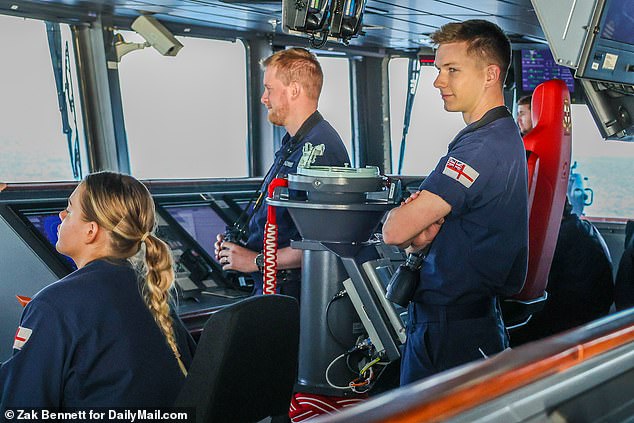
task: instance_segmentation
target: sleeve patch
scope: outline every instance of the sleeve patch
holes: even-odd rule
[[[32,333],[32,329],[27,328],[19,326],[16,332],[14,339],[14,343],[13,348],[18,350],[22,349],[29,339]]]
[[[467,188],[471,187],[471,186],[479,176],[479,172],[478,172],[467,164],[456,159],[450,156],[444,168],[442,173],[459,182]]]

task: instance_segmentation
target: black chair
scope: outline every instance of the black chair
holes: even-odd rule
[[[233,423],[256,422],[270,416],[287,415],[297,372],[299,337],[299,306],[294,298],[281,295],[267,295],[249,298],[227,307],[213,314],[205,325],[185,383],[175,403],[175,407],[196,407],[196,422]]]
[[[634,221],[631,220],[626,223],[624,249],[623,253],[620,260],[618,269],[615,280],[615,288],[614,297],[616,310],[619,311],[634,307]]]

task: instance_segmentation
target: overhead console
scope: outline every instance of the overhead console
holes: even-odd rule
[[[587,100],[587,104],[602,136],[606,139],[613,139],[623,141],[634,141],[634,34],[632,30],[634,23],[634,2],[619,0],[606,0],[563,2],[553,2],[549,0],[532,0],[536,13],[557,63],[575,69],[575,77],[582,81]]]
[[[288,33],[304,33],[308,35],[312,46],[317,48],[323,46],[328,38],[339,39],[347,45],[352,38],[358,35],[362,27],[362,21],[366,0],[355,1],[337,0],[314,0],[310,2],[301,2],[293,0],[282,0],[282,30]]]
[[[634,85],[634,19],[634,5],[631,1],[615,0],[599,0],[597,5],[587,38],[582,51],[581,58],[576,74],[580,78],[599,80],[621,84]]]
[[[576,76],[582,79],[592,114],[604,138],[625,141],[634,141],[634,30],[634,3],[630,1],[616,0],[600,0],[597,5],[590,28],[582,53]]]

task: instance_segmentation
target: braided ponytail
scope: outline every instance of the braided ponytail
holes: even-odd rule
[[[84,180],[85,192],[81,199],[82,207],[87,220],[96,222],[102,227],[111,232],[111,248],[113,256],[127,259],[136,258],[145,245],[144,257],[137,262],[137,268],[143,282],[143,299],[177,360],[183,374],[188,375],[181,358],[174,332],[169,305],[170,292],[175,278],[172,257],[168,246],[152,234],[156,224],[155,207],[152,197],[144,185],[131,176],[110,172],[99,172],[88,175]]]
[[[164,335],[178,362],[180,368],[183,374],[187,376],[187,371],[181,359],[173,329],[173,323],[169,311],[169,306],[168,302],[170,289],[174,280],[174,274],[172,256],[167,245],[163,241],[151,234],[149,234],[144,242],[146,247],[145,256],[145,262],[146,266],[144,299],[154,318]]]

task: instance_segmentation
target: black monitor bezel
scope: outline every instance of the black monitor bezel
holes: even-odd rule
[[[207,206],[219,216],[223,221],[227,222],[228,218],[221,208],[217,205],[215,201],[178,201],[172,200],[170,201],[166,201],[156,204],[157,211],[166,222],[172,226],[178,228],[179,235],[185,238],[188,243],[196,245],[200,247],[201,251],[196,252],[200,254],[208,261],[213,264],[215,270],[222,271],[221,267],[214,258],[209,255],[205,249],[171,214],[167,208],[175,207]]]
[[[630,61],[630,65],[634,64],[634,45],[626,42],[605,38],[601,35],[604,31],[609,9],[617,0],[599,0],[590,27],[594,29],[588,34],[582,50],[579,64],[576,73],[576,77],[599,81],[604,81],[619,84],[634,85],[634,74],[619,68],[629,56]],[[619,59],[616,64],[616,68],[610,72],[610,77],[606,77],[608,74],[600,68],[593,69],[594,57],[598,50],[613,53],[618,53]],[[624,76],[619,79],[619,75]]]
[[[525,46],[518,46],[514,47],[513,51],[512,70],[514,79],[516,94],[516,99],[518,99],[525,96],[532,95],[533,91],[527,91],[523,89],[522,78],[523,69],[522,68],[522,50],[548,50],[552,56],[552,52],[547,45],[535,44],[530,44]],[[572,104],[586,104],[586,100],[584,88],[578,79],[574,75],[574,69],[569,69],[574,81],[574,91],[570,93],[570,99]]]
[[[28,218],[29,215],[42,214],[54,214],[58,213],[66,207],[67,202],[59,200],[49,201],[46,205],[18,204],[9,204],[8,208],[17,220],[11,225],[25,241],[30,248],[39,256],[47,258],[47,264],[56,275],[61,278],[71,273],[76,270],[55,247],[38,229]],[[15,224],[18,221],[23,225],[20,231]]]
[[[597,38],[607,43],[613,43],[614,46],[618,46],[619,48],[628,47],[623,49],[634,52],[634,41],[630,43],[626,41],[618,40],[604,37],[603,34],[606,28],[606,21],[611,15],[607,14],[609,10],[612,5],[616,4],[616,1],[612,0],[605,0],[601,14],[600,24],[599,29],[597,33]]]
[[[241,279],[250,278],[247,273],[240,278],[236,279],[235,275],[231,275],[223,270],[221,265],[212,257],[208,253],[198,242],[169,212],[166,208],[171,206],[178,207],[188,207],[200,205],[209,206],[222,219],[226,222],[231,222],[218,204],[219,198],[215,198],[212,200],[200,200],[200,195],[197,199],[191,199],[187,200],[174,198],[156,203],[157,212],[171,228],[174,228],[186,243],[185,247],[189,248],[196,245],[195,252],[203,258],[213,268],[213,272],[217,275],[214,279],[219,285],[217,290],[202,289],[203,292],[213,295],[242,297],[249,294],[252,290],[252,286],[247,285],[243,286],[237,286],[234,282]],[[241,199],[244,197],[238,196],[237,199]],[[238,272],[237,275],[243,275]]]

